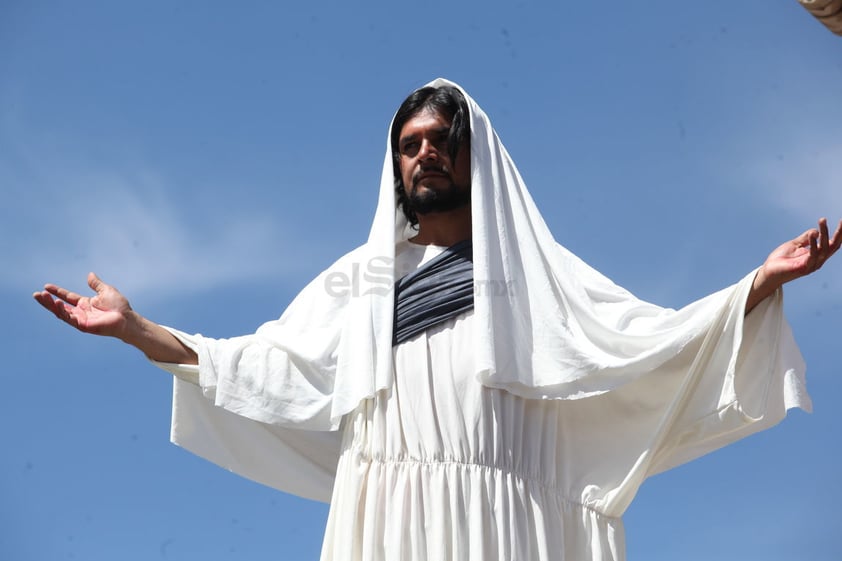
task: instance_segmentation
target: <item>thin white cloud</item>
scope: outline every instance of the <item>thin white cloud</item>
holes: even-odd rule
[[[835,139],[824,140],[793,135],[791,142],[776,154],[758,154],[746,168],[758,190],[762,190],[766,201],[796,215],[800,218],[810,222],[821,216],[828,215],[830,221],[842,217],[842,141]]]
[[[779,115],[785,135],[778,134],[774,146],[767,142],[761,129],[755,129],[753,138],[742,138],[742,145],[751,147],[747,159],[738,167],[744,170],[744,182],[750,189],[759,206],[770,208],[776,213],[791,217],[805,229],[815,225],[818,218],[827,217],[831,231],[842,217],[842,140],[827,123],[806,123],[795,107],[789,115]],[[819,309],[842,302],[842,254],[838,254],[812,279],[800,282],[789,291],[799,306]],[[792,236],[802,233],[796,230]]]
[[[821,48],[805,59],[805,53],[786,51],[775,58],[768,72],[787,79],[776,82],[775,88],[758,95],[746,109],[746,127],[732,139],[733,154],[745,155],[747,160],[732,162],[746,171],[746,180],[755,188],[757,200],[771,205],[811,224],[822,215],[837,221],[842,215],[842,139],[838,124],[842,118],[842,107],[838,102],[838,93],[842,87],[842,74],[832,71],[838,65],[837,54]]]
[[[0,278],[0,287],[13,290],[36,289],[45,282],[55,282],[82,289],[88,271],[93,270],[129,294],[167,297],[204,291],[222,285],[299,273],[295,265],[307,250],[296,237],[290,236],[268,209],[240,208],[202,209],[201,214],[163,178],[148,169],[123,165],[109,168],[79,157],[68,158],[61,151],[17,142],[14,150],[0,156],[0,181],[6,192],[0,246],[4,262],[12,264]]]

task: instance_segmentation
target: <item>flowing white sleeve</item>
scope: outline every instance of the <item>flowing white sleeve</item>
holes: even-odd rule
[[[702,335],[691,340],[672,359],[623,386],[598,396],[568,402],[567,408],[578,416],[574,418],[577,426],[590,426],[591,431],[577,450],[582,480],[602,482],[584,494],[597,501],[603,510],[617,516],[623,513],[646,478],[706,454],[780,422],[789,408],[798,407],[810,411],[811,405],[804,379],[804,363],[783,314],[781,291],[763,301],[746,317],[743,311],[753,278],[749,275],[729,291],[726,305],[712,317]],[[614,460],[605,462],[607,453]]]
[[[337,347],[345,316],[347,300],[324,293],[323,275],[313,281],[293,302],[280,319],[266,323],[253,334],[229,339],[212,339],[167,328],[175,337],[198,354],[198,366],[154,363],[175,375],[171,435],[173,442],[210,461],[250,479],[302,497],[329,501],[341,443],[340,420],[331,419]]]
[[[277,489],[310,499],[326,502],[330,500],[337,461],[339,456],[341,435],[338,431],[301,430],[253,420],[216,404],[216,385],[200,385],[201,366],[152,362],[174,375],[171,441],[197,455],[239,475]],[[207,347],[226,345],[224,341],[213,342],[196,335],[191,335],[166,328],[187,346],[205,357],[215,354]],[[320,392],[303,384],[295,390],[289,390],[300,395]]]
[[[786,415],[787,409],[800,408],[808,412],[812,411],[812,404],[806,389],[805,364],[783,313],[782,290],[775,294],[762,302],[743,320],[740,327],[741,337],[734,367],[726,369],[708,369],[700,372],[697,379],[691,380],[686,392],[676,396],[674,417],[659,446],[649,474],[664,471],[779,423]],[[714,353],[724,353],[727,349],[713,349]]]

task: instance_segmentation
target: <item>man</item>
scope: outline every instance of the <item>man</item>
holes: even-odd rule
[[[86,298],[50,284],[34,298],[61,319],[83,331],[119,337],[176,375],[172,441],[246,476],[284,490],[332,502],[322,553],[323,560],[461,559],[624,560],[622,514],[645,478],[779,422],[789,407],[811,407],[804,385],[802,360],[782,315],[779,288],[786,282],[817,270],[842,244],[842,222],[831,237],[826,221],[773,251],[761,267],[735,285],[674,312],[639,301],[558,245],[547,229],[515,167],[480,108],[456,85],[439,79],[406,99],[393,120],[378,207],[367,244],[348,254],[309,284],[278,320],[263,325],[253,335],[217,341],[159,326],[137,314],[118,290],[89,275],[96,297]]]

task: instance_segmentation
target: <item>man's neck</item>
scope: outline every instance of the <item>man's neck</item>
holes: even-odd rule
[[[445,212],[419,215],[419,233],[409,240],[414,243],[424,245],[435,245],[449,247],[459,242],[472,237],[471,220],[471,206],[466,206],[461,208]]]

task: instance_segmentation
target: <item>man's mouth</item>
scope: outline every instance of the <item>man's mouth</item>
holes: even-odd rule
[[[449,174],[445,170],[441,169],[428,169],[420,172],[414,179],[413,184],[417,185],[421,180],[434,177],[443,177],[448,178]]]

